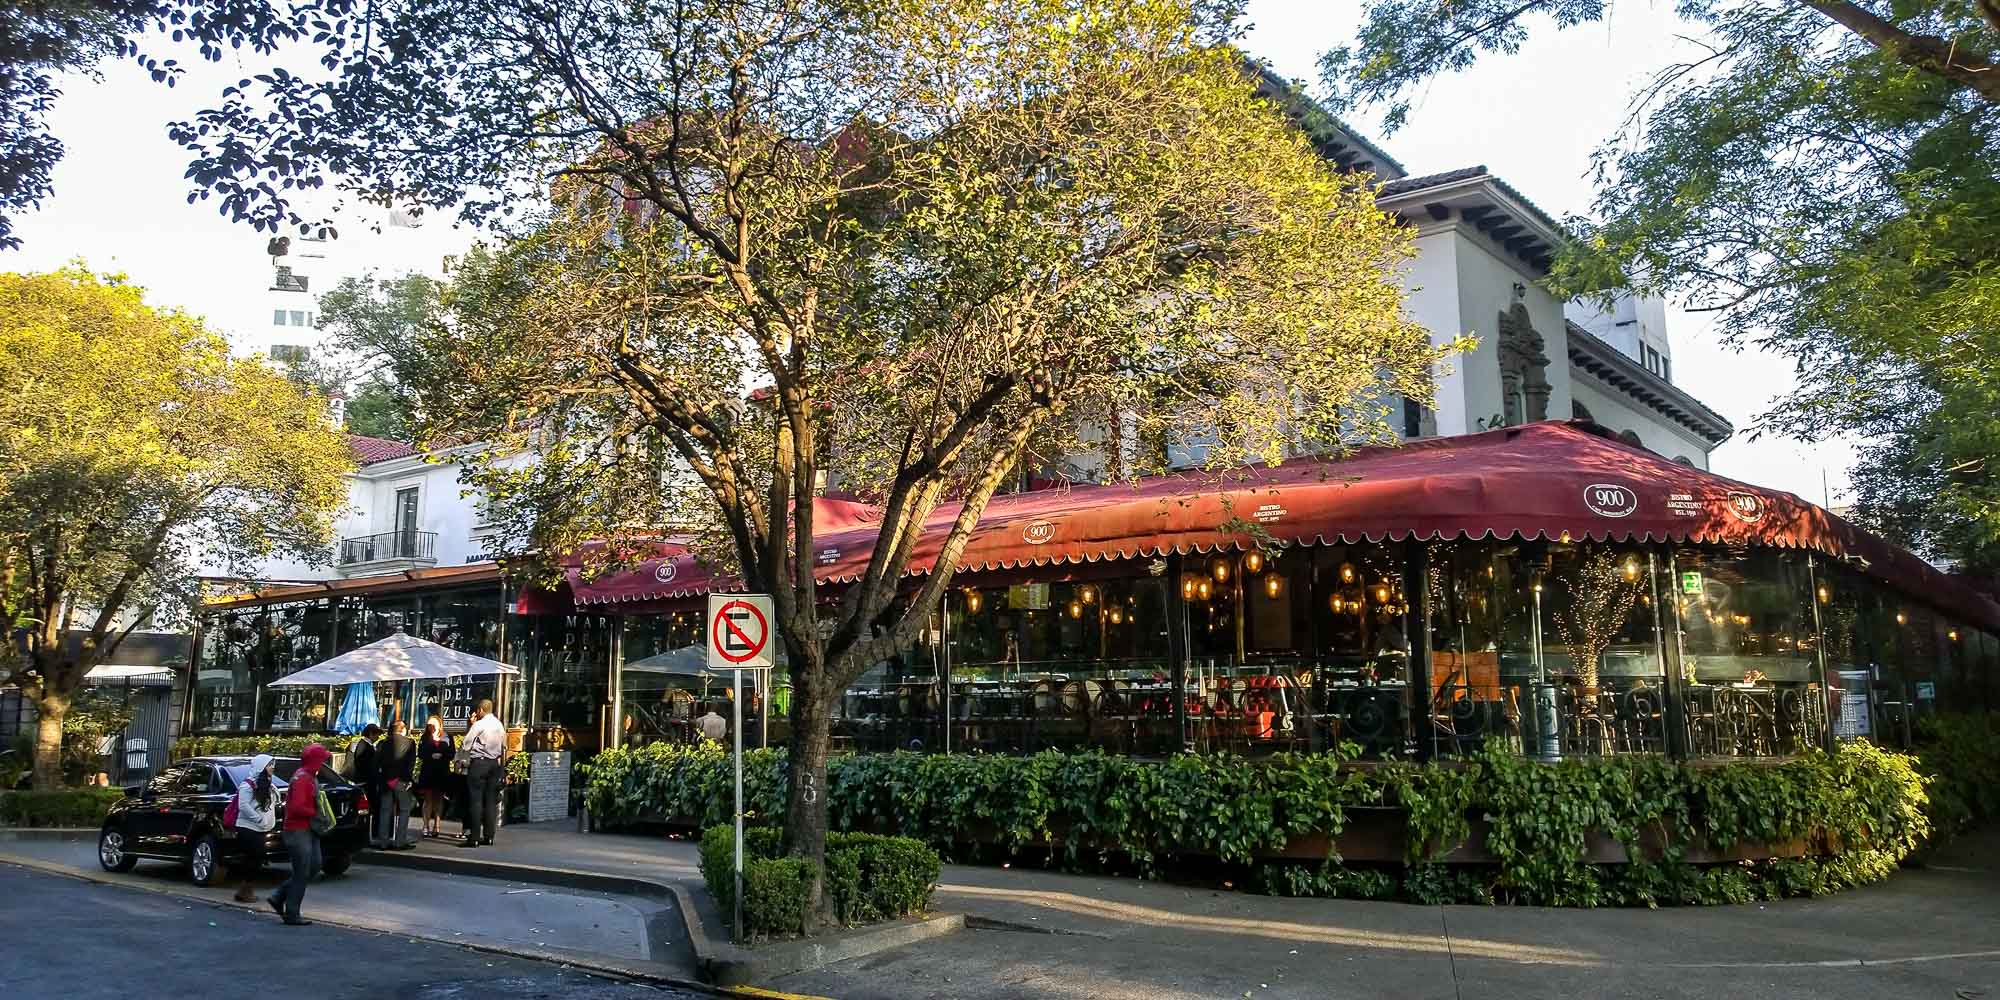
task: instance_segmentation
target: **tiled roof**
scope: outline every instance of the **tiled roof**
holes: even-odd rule
[[[417,454],[420,450],[405,443],[379,438],[350,434],[345,436],[358,461],[363,466]]]
[[[1424,176],[1403,178],[1384,184],[1378,193],[1383,197],[1393,197],[1423,189],[1456,182],[1489,174],[1485,165],[1478,165]]]

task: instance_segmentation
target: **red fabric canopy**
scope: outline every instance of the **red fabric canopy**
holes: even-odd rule
[[[997,497],[989,505],[968,542],[959,571],[981,572],[1246,547],[1252,540],[1239,526],[1254,522],[1276,539],[1302,543],[1354,543],[1409,539],[1505,538],[1739,544],[1812,549],[1835,558],[1866,561],[1869,574],[1987,629],[2000,629],[2000,607],[1910,554],[1791,494],[1756,487],[1664,459],[1573,422],[1544,422],[1471,435],[1417,441],[1398,448],[1368,449],[1339,462],[1301,459],[1275,466],[1174,474],[1123,484],[1040,491]],[[635,569],[584,583],[571,571],[578,604],[688,597],[724,586],[680,548]],[[856,517],[845,530],[824,521],[818,524],[818,578],[841,584],[861,578],[877,535],[874,518]],[[949,505],[935,512],[912,557],[910,574],[928,573],[958,508]]]
[[[1131,485],[1088,486],[997,497],[988,505],[960,561],[961,573],[1247,547],[1250,535],[1228,529],[1232,520],[1256,523],[1278,540],[1306,543],[1353,543],[1408,539],[1513,538],[1742,544],[1813,549],[1833,557],[1866,559],[1870,574],[1990,629],[2000,628],[2000,607],[1910,554],[1789,493],[1761,488],[1690,467],[1607,437],[1578,422],[1549,421],[1477,434],[1417,441],[1398,448],[1367,449],[1339,462],[1303,459],[1276,466],[1156,476]],[[874,531],[822,536],[822,581],[858,580],[871,553]],[[957,509],[936,511],[912,558],[910,573],[928,572]]]
[[[658,554],[628,570],[602,574],[587,580],[582,565],[570,565],[565,572],[576,605],[618,604],[668,600],[733,589],[739,584],[734,574],[716,575],[682,542],[669,539],[656,543]],[[871,539],[882,514],[879,508],[851,499],[823,497],[813,501],[816,532],[866,531]]]

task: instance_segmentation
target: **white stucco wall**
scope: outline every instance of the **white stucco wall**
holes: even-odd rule
[[[1499,317],[1518,301],[1513,287],[1518,283],[1525,288],[1518,300],[1526,304],[1535,331],[1542,337],[1545,355],[1550,359],[1546,374],[1552,387],[1548,403],[1548,418],[1567,418],[1571,410],[1566,336],[1561,303],[1535,284],[1535,278],[1524,265],[1497,248],[1492,241],[1469,226],[1453,226],[1459,312],[1466,330],[1481,339],[1478,348],[1459,362],[1467,375],[1463,398],[1468,425],[1465,433],[1484,429],[1478,422],[1504,413],[1497,344]]]
[[[1459,237],[1448,227],[1419,235],[1415,242],[1417,255],[1401,269],[1400,276],[1405,292],[1405,309],[1410,318],[1430,331],[1433,344],[1442,343],[1467,331],[1460,313],[1456,257]],[[1439,375],[1435,406],[1435,433],[1442,435],[1464,434],[1470,429],[1466,403],[1467,358],[1453,359]]]
[[[1600,390],[1588,380],[1578,378],[1571,386],[1574,399],[1583,403],[1598,423],[1615,431],[1633,430],[1645,447],[1669,459],[1685,457],[1697,468],[1708,469],[1709,444],[1683,427],[1667,420],[1650,410],[1633,405],[1626,396],[1616,396]],[[1560,416],[1570,416],[1567,407]]]
[[[418,531],[437,533],[435,561],[440,566],[460,565],[483,558],[483,547],[475,543],[482,525],[477,503],[469,488],[458,482],[462,466],[458,463],[428,464],[420,455],[374,464],[361,471],[370,485],[349,516],[343,538],[395,531],[395,496],[400,489],[418,488]]]

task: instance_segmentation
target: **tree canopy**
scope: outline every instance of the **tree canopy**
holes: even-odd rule
[[[257,560],[280,553],[311,561],[329,560],[335,518],[345,499],[344,473],[353,467],[345,442],[326,422],[323,402],[258,359],[231,358],[225,343],[188,316],[147,306],[140,290],[113,276],[98,277],[78,267],[48,274],[0,276],[0,620],[13,640],[0,649],[0,664],[37,704],[41,723],[35,761],[38,787],[56,781],[63,719],[71,693],[142,623],[183,621],[200,594],[199,570],[246,577]]]
[[[2000,367],[1992,358],[2000,322],[2000,5],[1988,0],[1913,0],[1909,2],[1690,0],[1675,8],[1696,30],[1697,57],[1665,67],[1636,95],[1627,124],[1597,154],[1598,195],[1591,217],[1570,219],[1577,239],[1557,263],[1556,282],[1564,292],[1585,293],[1627,285],[1679,294],[1696,310],[1716,312],[1725,337],[1789,356],[1797,364],[1798,386],[1759,420],[1756,430],[1816,439],[1850,433],[1872,441],[1854,480],[1861,511],[1875,525],[1931,554],[1993,563],[2000,548],[2000,471],[1992,444],[2000,438]],[[1368,7],[1356,41],[1325,56],[1325,78],[1337,106],[1385,105],[1392,127],[1404,120],[1414,88],[1435,75],[1463,69],[1487,53],[1514,53],[1538,24],[1560,29],[1600,20],[1611,8],[1598,0],[1473,0],[1443,5],[1415,0],[1379,0]]]
[[[398,137],[353,164],[370,184],[463,197],[475,217],[510,190],[535,190],[546,208],[510,239],[461,258],[435,324],[400,350],[451,364],[410,378],[427,443],[484,439],[491,451],[472,473],[514,545],[543,553],[644,551],[664,533],[691,541],[774,600],[794,689],[793,798],[787,826],[795,850],[814,857],[822,848],[828,721],[839,694],[865,667],[916,641],[987,501],[1023,463],[1094,454],[1093,468],[1130,473],[1166,455],[1120,441],[1199,443],[1216,463],[1380,440],[1401,394],[1428,399],[1441,349],[1403,315],[1393,273],[1411,251],[1409,235],[1375,207],[1371,178],[1336,173],[1276,107],[1262,100],[1231,38],[1235,12],[1187,0],[876,0],[860,3],[730,1],[562,9],[475,4],[373,85],[367,129],[336,134]],[[876,503],[883,512],[864,579],[824,602],[815,581],[816,497],[827,487]],[[905,587],[910,555],[932,512],[955,502],[943,555],[929,575]],[[205,120],[230,129],[255,128],[248,103]]]

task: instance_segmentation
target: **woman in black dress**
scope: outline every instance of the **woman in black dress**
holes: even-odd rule
[[[454,739],[442,729],[440,717],[431,714],[426,720],[424,732],[418,750],[418,772],[416,788],[423,798],[423,835],[428,838],[437,838],[442,808],[442,799],[452,779],[451,764],[456,752]]]

